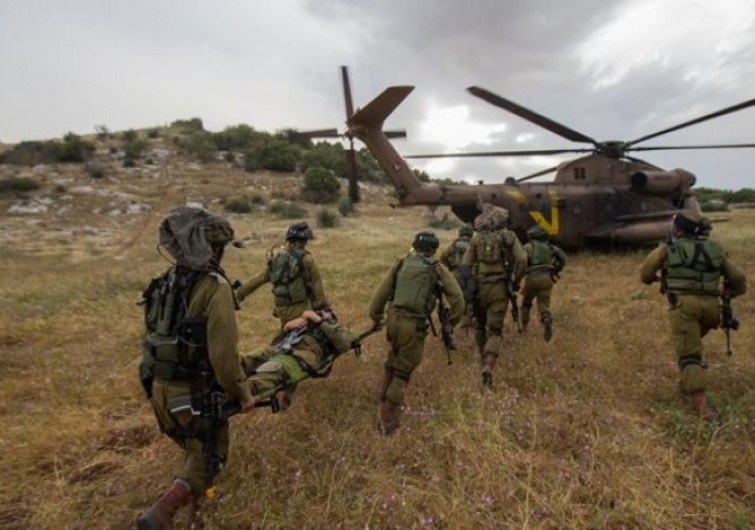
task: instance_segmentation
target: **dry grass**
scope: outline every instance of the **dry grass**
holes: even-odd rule
[[[573,256],[554,293],[556,338],[546,345],[535,327],[527,338],[508,334],[493,395],[481,396],[471,337],[457,337],[460,348],[449,368],[437,340],[429,339],[424,362],[411,383],[402,431],[387,439],[376,435],[373,391],[380,373],[385,345],[381,336],[367,340],[362,361],[350,356],[340,359],[329,379],[303,383],[289,412],[275,416],[266,411],[233,419],[231,465],[222,473],[220,500],[206,511],[205,528],[749,528],[755,526],[755,416],[752,294],[734,302],[743,329],[733,335],[735,356],[726,358],[723,332],[714,332],[706,340],[713,394],[723,420],[719,428],[698,423],[683,411],[675,390],[677,375],[660,295],[639,285],[636,274],[643,252],[607,255],[586,252]],[[154,251],[157,223],[168,208],[185,201],[252,193],[293,192],[290,178],[256,177],[221,169],[202,172],[174,167],[168,178],[135,177],[101,185],[130,191],[152,205],[152,213],[117,221],[95,213],[109,198],[77,199],[74,211],[57,219],[52,213],[36,224],[5,216],[0,249],[0,444],[0,528],[125,528],[159,495],[180,463],[180,452],[158,432],[136,380],[142,317],[135,303],[148,278],[165,267]],[[357,216],[346,218],[338,229],[318,231],[312,249],[323,272],[326,289],[343,322],[358,329],[367,325],[366,308],[371,292],[390,263],[407,249],[413,233],[424,225],[423,209],[391,210],[384,190],[373,190]],[[228,251],[226,267],[232,278],[249,276],[262,268],[266,249],[278,241],[287,223],[258,214],[231,217],[239,234],[250,237],[249,249]],[[755,277],[755,212],[739,211],[715,230],[750,277]],[[266,341],[277,325],[265,288],[251,297],[238,315],[244,350]],[[108,234],[75,234],[72,229],[81,225],[108,229]],[[54,232],[65,233],[65,241],[44,238]]]

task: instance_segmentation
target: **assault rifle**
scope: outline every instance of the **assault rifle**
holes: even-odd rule
[[[439,282],[438,287],[438,307],[437,312],[440,325],[442,343],[447,357],[447,364],[452,365],[451,352],[457,349],[455,345],[453,335],[453,327],[450,323],[449,316],[450,311],[449,307],[445,305],[443,295],[443,286]]]
[[[217,430],[221,423],[228,420],[223,408],[228,402],[227,397],[217,383],[209,358],[207,347],[207,318],[185,318],[179,326],[179,340],[183,342],[178,349],[185,352],[188,346],[192,346],[196,348],[197,361],[194,369],[190,373],[189,379],[191,391],[189,398],[189,407],[195,416],[195,430],[191,434],[197,437],[201,442],[206,474],[210,483],[222,467],[223,461],[217,450]],[[182,410],[181,403],[170,399],[168,405],[172,413]]]
[[[516,324],[518,332],[522,333],[521,323],[519,318],[518,289],[512,277],[513,273],[512,266],[508,259],[504,263],[504,268],[506,272],[506,277],[505,284],[506,294],[511,303],[511,315]]]
[[[732,356],[731,341],[730,333],[732,330],[736,331],[739,326],[739,321],[734,317],[731,302],[731,287],[729,282],[725,281],[721,297],[722,299],[722,329],[726,332],[727,352],[728,356]]]

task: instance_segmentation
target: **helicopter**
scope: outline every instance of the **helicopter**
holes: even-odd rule
[[[519,179],[509,178],[502,184],[453,185],[425,184],[419,181],[407,162],[395,149],[382,130],[383,123],[413,90],[414,86],[391,86],[362,108],[352,114],[347,121],[349,133],[364,143],[395,187],[399,206],[428,205],[448,205],[456,216],[465,222],[472,222],[486,202],[508,209],[510,226],[520,235],[536,222],[549,236],[550,240],[565,248],[575,249],[587,246],[633,246],[654,243],[667,238],[671,219],[681,209],[701,210],[692,190],[697,177],[683,169],[666,170],[628,154],[633,151],[688,149],[753,148],[753,144],[641,147],[638,143],[755,105],[754,99],[721,110],[630,141],[598,141],[480,87],[467,88],[470,93],[573,142],[592,144],[591,148],[559,149],[416,155],[405,158],[524,156],[581,153],[585,155]],[[550,182],[526,182],[531,179],[554,172],[556,177]]]
[[[349,184],[349,197],[354,204],[360,201],[356,152],[354,148],[354,134],[349,130],[340,134],[336,128],[331,128],[307,131],[299,131],[292,129],[286,130],[289,143],[298,143],[307,142],[316,138],[326,139],[345,138],[349,143],[349,148],[345,150],[347,179]],[[347,122],[353,115],[354,111],[350,79],[347,66],[340,66],[341,78]],[[396,130],[392,131],[382,131],[387,138],[406,138],[406,130]]]

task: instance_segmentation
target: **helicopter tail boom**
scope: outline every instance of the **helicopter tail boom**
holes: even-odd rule
[[[398,199],[402,205],[427,204],[440,204],[443,193],[437,186],[427,186],[422,184],[414,174],[407,163],[398,153],[390,142],[382,129],[384,121],[403,101],[415,87],[409,86],[394,86],[386,89],[363,108],[354,113],[347,121],[349,132],[361,140],[375,158],[396,189]]]

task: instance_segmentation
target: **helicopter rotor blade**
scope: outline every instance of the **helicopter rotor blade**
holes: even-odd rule
[[[329,129],[325,129],[306,131],[294,131],[296,130],[289,131],[289,136],[295,138],[337,138],[343,136],[334,128]]]
[[[573,142],[590,143],[597,146],[597,141],[592,138],[556,122],[550,119],[480,87],[473,86],[466,89],[472,94],[496,106],[504,109],[520,117],[546,129]]]
[[[725,108],[713,113],[705,115],[700,117],[680,124],[642,137],[629,142],[625,145],[628,147],[655,137],[684,128],[741,110],[755,105],[755,98],[741,103]]]
[[[409,155],[404,157],[411,159],[449,158],[463,158],[486,157],[526,156],[549,155],[554,155],[566,153],[578,153],[593,152],[593,149],[554,149],[552,150],[532,150],[510,151],[473,152],[461,153],[431,154]]]
[[[516,179],[517,184],[526,181],[543,175],[551,173],[557,170],[559,166],[554,166],[549,168],[548,168],[526,176]]]
[[[632,162],[639,163],[643,164],[656,169],[658,170],[662,170],[663,169],[654,164],[648,162],[642,159],[626,155],[625,154],[623,158],[624,158]]]
[[[390,139],[395,139],[406,138],[407,136],[406,130],[395,130],[391,131],[383,131],[386,137]]]
[[[677,146],[660,146],[634,147],[628,148],[627,151],[650,151],[673,150],[684,150],[707,149],[725,149],[748,148],[755,148],[755,144],[721,144],[719,145],[699,145]]]
[[[349,76],[348,71],[348,67],[344,65],[345,66],[341,66],[342,81],[347,121],[348,121],[354,113],[354,111],[351,90]]]

